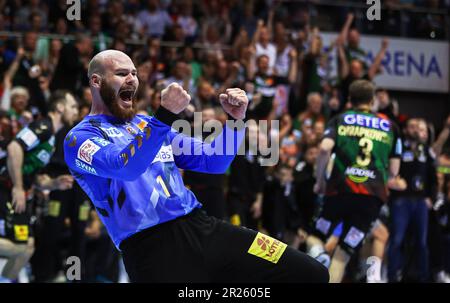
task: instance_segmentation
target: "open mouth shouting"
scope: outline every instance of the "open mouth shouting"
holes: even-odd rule
[[[132,107],[133,103],[133,98],[135,94],[136,90],[134,87],[127,87],[129,88],[124,88],[119,91],[119,95],[118,93],[121,103],[121,105],[126,108],[128,107]]]

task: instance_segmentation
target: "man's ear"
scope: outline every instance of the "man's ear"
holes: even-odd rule
[[[61,114],[65,113],[64,112],[65,106],[62,102],[58,102],[56,105],[56,111]]]
[[[102,77],[99,75],[94,73],[91,77],[90,82],[91,86],[98,88],[100,88],[102,80]]]

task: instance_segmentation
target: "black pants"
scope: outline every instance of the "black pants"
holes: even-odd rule
[[[86,264],[85,268],[86,272],[85,279],[88,282],[118,282],[119,278],[119,267],[120,255],[106,232],[102,234],[98,239],[89,239],[86,244]]]
[[[300,282],[328,282],[329,277],[327,269],[314,259],[288,246],[282,254],[280,249],[284,244],[266,236],[249,229],[234,226],[226,222],[207,215],[204,211],[198,209],[187,215],[143,231],[123,241],[120,247],[123,254],[125,267],[132,282]],[[249,248],[259,245],[262,257],[249,253]],[[275,264],[265,259],[269,254],[273,257],[278,254],[279,258]]]
[[[207,214],[215,217],[219,219],[226,219],[226,209],[225,196],[222,188],[204,187],[200,187],[195,185],[191,185],[191,190],[195,195],[198,200],[202,202],[203,208]]]
[[[84,232],[87,224],[86,209],[81,209],[89,206],[89,199],[79,185],[75,182],[72,189],[64,191],[55,190],[50,193],[49,210],[43,219],[42,225],[37,228],[36,235],[36,250],[31,262],[36,282],[44,282],[53,279],[56,275],[58,271],[62,269],[63,262],[60,249],[60,241],[65,229],[64,218],[70,217],[69,256],[76,256],[80,258],[82,270],[82,280],[84,276],[85,253],[86,249],[86,237]]]

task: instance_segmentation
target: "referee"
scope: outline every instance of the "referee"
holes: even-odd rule
[[[90,114],[69,132],[64,143],[65,159],[74,177],[93,202],[116,247],[122,252],[126,269],[132,282],[328,282],[328,272],[319,262],[275,239],[248,229],[237,227],[209,216],[201,209],[202,205],[184,185],[178,168],[209,173],[224,173],[233,159],[244,136],[244,129],[226,126],[210,145],[171,130],[172,124],[189,103],[191,97],[177,84],[171,84],[161,93],[161,106],[154,117],[136,115],[134,96],[139,85],[134,64],[127,55],[119,51],[109,50],[99,53],[90,62],[88,73],[93,100]],[[226,90],[219,98],[224,110],[234,119],[244,119],[249,100],[244,91],[235,88]],[[213,152],[222,148],[228,152],[223,155]],[[181,154],[181,150],[190,152]]]

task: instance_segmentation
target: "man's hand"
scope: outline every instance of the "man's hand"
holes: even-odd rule
[[[236,88],[228,88],[225,93],[219,95],[219,99],[225,112],[227,113],[235,119],[244,119],[245,117],[248,104],[248,99],[246,93],[242,89]]]
[[[17,49],[16,55],[19,60],[23,57],[26,53],[25,49],[21,46],[20,45]]]
[[[289,58],[292,60],[297,59],[298,55],[298,53],[296,49],[294,48],[292,48],[289,52]]]
[[[425,198],[425,201],[428,209],[432,209],[433,207],[433,203],[431,198]]]
[[[191,99],[190,95],[183,89],[183,87],[176,83],[172,83],[166,88],[161,92],[161,106],[175,114],[178,114],[184,110],[188,105]]]
[[[42,174],[37,176],[37,184],[41,189],[56,190],[60,190],[62,191],[67,190],[72,188],[74,180],[73,176],[69,175],[62,175],[55,178],[52,178],[46,174]]]
[[[59,176],[53,180],[53,188],[57,190],[61,190],[62,191],[67,190],[72,188],[74,179],[73,180],[73,176],[69,175],[62,175],[60,176]]]
[[[387,38],[383,38],[382,41],[381,47],[384,51],[385,50],[388,48],[389,44],[389,40]]]
[[[407,186],[407,182],[404,179],[399,176],[392,178],[389,180],[388,181],[388,188],[394,190],[398,191],[402,191],[406,190]]]
[[[297,236],[301,242],[302,243],[304,243],[306,240],[308,236],[308,233],[304,230],[302,228],[298,228],[297,232]]]
[[[262,200],[258,199],[252,204],[250,211],[254,219],[259,219],[261,217],[262,213]]]
[[[12,192],[12,204],[14,208],[14,211],[19,214],[25,211],[26,207],[26,205],[25,192],[23,188],[15,187],[13,187]]]

